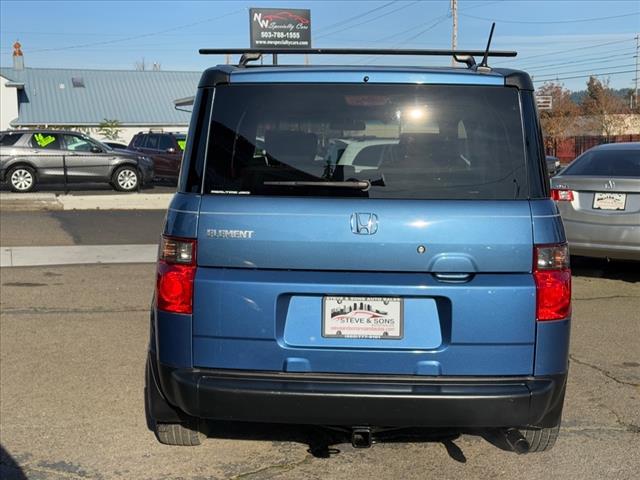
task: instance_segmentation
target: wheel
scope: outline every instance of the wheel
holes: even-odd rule
[[[140,181],[140,175],[135,167],[126,165],[118,168],[114,173],[112,179],[112,183],[115,189],[119,191],[130,192],[138,189]]]
[[[546,428],[529,429],[521,428],[520,431],[530,445],[529,452],[532,453],[547,451],[554,447],[559,434],[560,426],[559,424],[555,426]]]
[[[177,423],[155,423],[155,433],[160,443],[177,446],[196,446],[201,444],[205,436],[198,428],[198,421],[194,419],[186,423],[179,424]]]
[[[35,171],[33,168],[26,166],[16,166],[9,171],[7,177],[8,182],[12,191],[15,192],[23,193],[32,191],[36,185],[36,178]]]

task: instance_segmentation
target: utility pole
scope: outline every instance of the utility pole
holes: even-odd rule
[[[634,80],[635,84],[634,102],[634,106],[637,110],[638,106],[638,92],[639,70],[639,61],[640,39],[640,34],[637,34],[635,38],[636,42],[635,63],[635,76]]]
[[[457,48],[458,19],[457,8],[457,0],[450,0],[450,6],[453,24],[452,27],[452,39],[451,43],[452,47],[452,50],[456,50]],[[452,58],[451,63],[452,67],[456,65],[456,61]]]

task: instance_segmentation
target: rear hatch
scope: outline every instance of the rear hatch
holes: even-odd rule
[[[302,372],[441,375],[525,375],[532,374],[535,336],[535,285],[531,274],[533,242],[518,90],[485,86],[377,85],[231,85],[217,88],[200,214],[193,319],[193,361],[199,367]],[[341,140],[355,138],[389,142],[376,168],[358,172],[330,148]]]

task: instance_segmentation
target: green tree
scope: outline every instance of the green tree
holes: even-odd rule
[[[122,131],[121,124],[118,120],[110,120],[105,118],[103,122],[100,123],[98,129],[98,133],[108,140],[118,140],[119,136]]]
[[[552,108],[548,110],[539,110],[541,124],[543,131],[546,149],[555,152],[558,141],[572,135],[573,133],[579,111],[577,104],[572,100],[570,91],[564,88],[561,84],[551,82],[545,84],[536,91],[537,95],[542,95],[551,96],[552,100]]]
[[[583,115],[587,116],[592,127],[598,131],[608,139],[617,134],[624,124],[624,120],[620,114],[625,114],[630,112],[623,99],[616,95],[614,93],[609,86],[609,80],[601,81],[592,76],[587,83],[587,92],[582,102],[581,107]]]

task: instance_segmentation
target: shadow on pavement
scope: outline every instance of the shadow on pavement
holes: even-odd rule
[[[620,280],[631,283],[640,282],[640,262],[591,258],[586,257],[572,256],[571,259],[572,275],[575,276]]]
[[[308,446],[308,452],[316,458],[328,458],[341,452],[339,446],[344,449],[352,449],[349,430],[340,428],[297,425],[250,423],[246,422],[220,422],[207,423],[206,435],[210,439],[222,439],[301,443]],[[466,463],[467,459],[463,451],[454,441],[464,434],[478,436],[500,449],[508,451],[513,451],[499,434],[489,431],[468,431],[445,429],[411,428],[377,430],[373,428],[373,443],[441,443],[446,450],[450,458],[460,463]]]
[[[27,478],[23,470],[13,458],[5,449],[1,444],[0,447],[0,478],[4,480],[26,480]]]
[[[61,194],[68,193],[99,194],[115,194],[122,193],[115,190],[111,185],[104,183],[76,183],[67,185],[51,183],[42,183],[37,186],[33,193],[57,193]],[[151,184],[146,184],[140,188],[140,192],[149,193],[171,193],[175,192],[176,188],[175,182],[172,183],[159,180]],[[0,184],[0,191],[5,192],[10,192],[11,190],[7,184]]]

